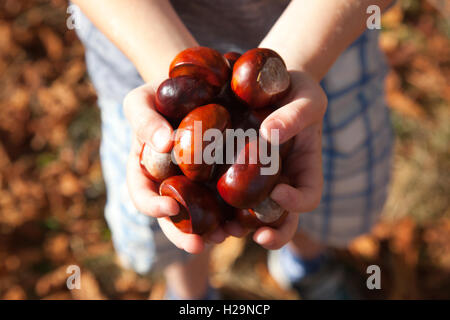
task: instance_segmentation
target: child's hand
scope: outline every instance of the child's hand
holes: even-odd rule
[[[290,213],[281,227],[276,229],[267,227],[258,228],[253,236],[254,241],[266,248],[272,250],[280,248],[290,241],[296,232],[299,217],[299,213],[313,211],[320,203],[323,182],[322,167],[322,120],[326,110],[327,100],[325,93],[316,81],[305,73],[295,71],[291,73],[292,86],[290,95],[285,99],[283,106],[271,114],[261,125],[260,133],[270,141],[270,129],[279,129],[280,144],[295,136],[294,144],[289,156],[283,163],[283,175],[290,177],[292,186],[284,184],[277,185],[271,193],[271,198]],[[234,236],[240,237],[248,233],[235,223],[229,223],[225,228],[228,233]]]
[[[159,195],[158,191],[159,185],[146,177],[139,163],[139,156],[143,143],[147,143],[150,147],[159,152],[170,152],[172,145],[172,137],[173,131],[170,125],[155,109],[153,103],[153,98],[155,91],[151,85],[145,85],[131,91],[124,100],[124,106],[125,114],[131,125],[133,132],[133,137],[132,148],[129,157],[127,167],[127,182],[129,193],[134,204],[139,211],[152,217],[157,218],[162,230],[170,241],[174,243],[177,247],[191,253],[199,253],[203,250],[205,242],[221,243],[225,238],[227,234],[219,227],[215,232],[204,237],[198,235],[183,233],[174,226],[169,217],[177,214],[179,209],[177,201],[169,197]]]

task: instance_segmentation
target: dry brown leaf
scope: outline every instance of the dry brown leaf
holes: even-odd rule
[[[47,238],[44,244],[44,250],[47,257],[51,260],[58,262],[64,261],[68,258],[70,253],[69,248],[69,237],[65,234],[61,233],[51,238]]]
[[[86,68],[85,65],[84,60],[80,59],[70,62],[63,76],[64,80],[63,81],[68,85],[74,85],[82,79],[86,72]]]
[[[67,269],[69,265],[64,265],[46,274],[37,280],[35,287],[35,291],[38,296],[42,297],[47,296],[53,292],[51,291],[58,290],[64,288],[67,290],[66,282],[68,278],[69,274],[67,273]]]
[[[0,55],[5,56],[13,56],[17,53],[18,49],[13,41],[11,25],[5,21],[0,21]]]
[[[374,260],[378,258],[379,253],[380,249],[379,247],[379,243],[373,236],[369,235],[363,235],[354,240],[349,246],[349,250],[353,255],[360,256],[368,260]]]
[[[2,299],[7,300],[24,300],[28,297],[27,296],[24,290],[21,286],[17,285],[12,287],[3,295]]]
[[[60,37],[48,27],[41,27],[39,30],[39,37],[45,48],[48,56],[51,60],[56,61],[62,58],[64,52],[64,48],[63,43]]]
[[[399,2],[397,2],[394,6],[384,13],[382,17],[382,23],[384,27],[391,28],[397,28],[401,23],[404,17],[403,11]]]
[[[166,286],[164,281],[158,281],[151,287],[151,291],[148,299],[151,300],[162,300],[165,298],[166,290]]]
[[[421,120],[426,118],[426,114],[423,110],[420,105],[408,96],[400,91],[390,91],[392,92],[387,92],[386,96],[387,104],[394,110],[406,116]]]
[[[69,173],[66,173],[60,177],[60,190],[63,195],[69,197],[73,196],[76,194],[80,193],[82,189],[82,187],[78,178],[73,174],[68,172]]]
[[[81,279],[80,281],[81,285],[81,289],[75,289],[71,290],[72,298],[79,300],[102,300],[106,299],[101,290],[98,282],[95,277],[91,272],[82,269],[81,274]]]

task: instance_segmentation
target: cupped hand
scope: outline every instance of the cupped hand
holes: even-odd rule
[[[183,233],[174,226],[169,217],[178,214],[179,209],[177,201],[169,197],[164,196],[160,196],[158,190],[159,184],[147,178],[140,165],[139,160],[139,156],[143,143],[147,144],[156,151],[161,152],[170,152],[173,144],[173,129],[166,119],[157,112],[154,107],[154,99],[155,91],[152,85],[147,84],[133,90],[128,94],[124,100],[124,112],[131,125],[133,133],[133,138],[131,151],[128,159],[127,170],[127,184],[130,196],[136,208],[141,212],[157,219],[163,232],[172,243],[179,248],[194,254],[202,252],[206,242],[220,243],[225,239],[226,235],[224,231],[220,228],[216,229],[213,233],[207,235],[201,236],[194,234]]]
[[[282,106],[265,119],[260,128],[260,134],[266,139],[270,141],[270,129],[279,129],[279,144],[283,143],[292,138],[295,140],[289,155],[283,162],[283,175],[290,178],[290,185],[282,183],[276,186],[270,195],[272,199],[289,212],[287,218],[279,228],[261,227],[253,235],[254,241],[267,249],[273,250],[281,248],[292,239],[296,232],[300,213],[312,211],[318,206],[321,198],[323,182],[322,163],[322,121],[326,110],[327,102],[326,95],[315,79],[303,72],[291,71],[291,89],[289,95],[282,102]],[[249,232],[233,222],[226,225],[225,230],[231,235],[238,237],[243,236]]]

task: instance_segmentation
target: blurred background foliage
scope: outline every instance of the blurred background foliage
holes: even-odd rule
[[[117,265],[108,229],[103,218],[105,192],[98,152],[100,137],[100,118],[94,90],[87,77],[82,47],[73,31],[66,29],[67,3],[63,0],[0,0],[0,299],[130,299],[163,298],[164,284],[160,276],[142,277]],[[450,38],[449,4],[444,1],[401,0],[383,17],[383,31],[380,42],[392,69],[386,81],[387,100],[392,108],[392,118],[397,137],[392,187],[382,220],[371,233],[356,240],[346,249],[337,252],[342,262],[355,271],[355,282],[364,288],[368,264],[379,264],[382,271],[382,290],[365,293],[368,298],[450,298]],[[211,267],[213,284],[229,298],[268,298],[295,299],[297,294],[280,289],[268,274],[265,263],[265,252],[248,240],[232,238],[214,249]],[[80,265],[82,272],[82,289],[70,291],[66,288],[66,267],[72,264]]]

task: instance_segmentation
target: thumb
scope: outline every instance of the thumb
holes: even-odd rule
[[[155,110],[153,102],[154,90],[150,85],[145,85],[135,89],[128,94],[124,100],[124,112],[130,123],[133,130],[140,141],[149,144],[155,151],[164,153],[170,151],[172,144],[173,129],[172,128],[168,121]]]
[[[326,110],[327,102],[327,98],[324,92],[317,82],[303,74],[299,88],[292,87],[297,92],[294,92],[290,101],[282,107],[276,110],[264,120],[261,126],[260,133],[265,139],[272,143],[276,143],[276,141],[271,141],[271,130],[279,130],[279,144],[283,143],[296,135],[304,129],[313,124],[322,121],[324,115]]]

